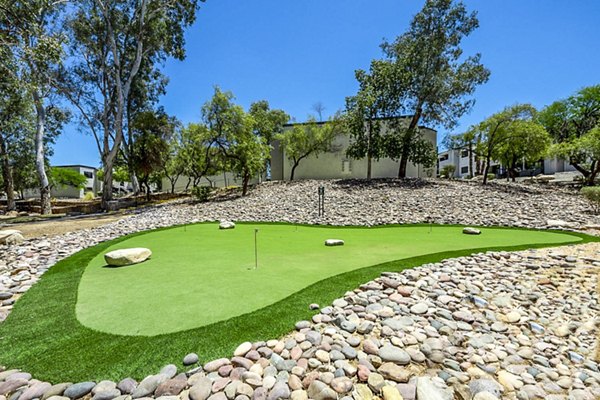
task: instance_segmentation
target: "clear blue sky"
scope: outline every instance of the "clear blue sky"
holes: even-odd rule
[[[299,121],[305,120],[315,102],[320,101],[325,104],[327,116],[344,107],[344,97],[354,94],[357,87],[354,77],[354,69],[368,67],[372,59],[381,57],[379,46],[383,38],[393,39],[406,30],[412,17],[422,6],[422,0],[314,0],[292,1],[270,0],[207,0],[199,11],[197,21],[187,34],[187,58],[184,62],[168,61],[164,69],[170,80],[167,94],[161,102],[168,112],[186,123],[200,120],[200,106],[212,95],[213,85],[232,91],[240,104],[246,108],[255,100],[267,99],[273,108],[282,108]],[[493,72],[489,81],[475,92],[476,104],[471,113],[461,118],[457,133],[509,104],[528,102],[540,108],[583,87],[600,83],[600,0],[465,0],[469,9],[479,11],[480,28],[464,42],[465,54],[481,53],[483,63]],[[99,157],[92,137],[70,126],[58,140],[52,160],[53,164],[99,164]],[[437,133],[440,141],[447,132],[442,129]]]

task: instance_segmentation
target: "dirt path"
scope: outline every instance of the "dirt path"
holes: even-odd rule
[[[66,233],[95,227],[117,221],[127,216],[126,214],[114,214],[91,216],[87,217],[67,218],[62,219],[9,225],[4,229],[15,229],[21,231],[24,237],[28,239],[40,237],[45,235],[49,237],[59,235]]]

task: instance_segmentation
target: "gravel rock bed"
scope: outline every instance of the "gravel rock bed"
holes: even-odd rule
[[[184,373],[172,365],[138,383],[128,378],[120,382],[88,382],[53,385],[33,379],[25,372],[9,370],[0,373],[0,400],[67,399],[89,397],[100,400],[154,397],[189,400],[302,399],[371,398],[396,399],[595,399],[600,398],[600,371],[594,359],[595,325],[600,310],[596,290],[600,252],[597,244],[525,252],[479,254],[420,267],[397,274],[386,274],[322,308],[312,321],[300,321],[295,332],[286,337],[265,342],[241,344],[231,359],[218,359]],[[86,247],[132,232],[191,222],[227,219],[238,221],[283,221],[307,223],[364,225],[427,222],[473,225],[499,225],[547,228],[559,220],[562,227],[576,229],[600,223],[586,202],[570,191],[526,186],[495,184],[484,188],[474,183],[414,180],[369,182],[316,181],[262,184],[249,197],[201,204],[177,203],[153,208],[108,225],[50,238],[29,240],[18,246],[0,246],[0,321],[7,316],[14,302],[55,262]],[[327,214],[319,218],[316,207],[317,187],[325,186]],[[186,359],[194,367],[195,354]]]

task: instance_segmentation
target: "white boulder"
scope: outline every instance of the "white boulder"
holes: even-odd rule
[[[231,221],[221,221],[219,225],[219,229],[231,229],[235,228],[235,223]]]
[[[462,232],[464,233],[462,234],[475,235],[480,235],[481,233],[482,232],[478,229],[471,227],[465,227]]]
[[[553,219],[548,219],[546,222],[547,226],[551,228],[565,228],[572,227],[572,224],[568,222],[563,220]]]
[[[17,230],[7,229],[9,230],[0,230],[0,244],[5,244],[10,245],[19,244],[23,242],[24,241],[24,237],[22,236],[21,231]]]
[[[344,245],[344,241],[339,239],[328,239],[325,241],[325,245],[328,246],[342,246]]]
[[[104,258],[107,264],[113,266],[123,266],[135,264],[140,263],[148,259],[153,254],[150,250],[146,248],[131,248],[127,249],[123,249],[115,250],[105,254]]]

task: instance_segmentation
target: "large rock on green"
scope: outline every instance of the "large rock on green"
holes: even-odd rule
[[[105,254],[104,258],[107,264],[111,266],[123,266],[135,264],[140,263],[147,260],[153,254],[150,250],[146,248],[131,248],[127,249],[123,249],[115,250]]]

